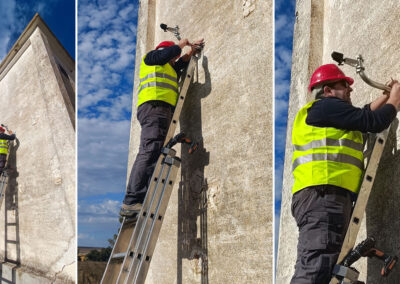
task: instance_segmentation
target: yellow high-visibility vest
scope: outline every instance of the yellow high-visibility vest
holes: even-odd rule
[[[0,139],[0,154],[8,154],[8,140],[4,140]]]
[[[317,100],[309,103],[298,112],[294,122],[292,134],[293,153],[292,168],[295,181],[292,190],[293,194],[306,187],[325,184],[334,185],[358,193],[362,174],[364,169],[363,156],[363,139],[361,131],[351,131],[339,129],[331,127],[317,127],[308,125],[306,121],[308,110]]]
[[[139,75],[140,81],[138,93],[138,100],[137,107],[147,101],[156,100],[163,101],[173,106],[176,106],[178,95],[178,91],[177,74],[173,67],[168,63],[164,65],[158,65],[150,66],[145,64],[144,59],[146,57],[143,57],[140,68],[140,73]]]

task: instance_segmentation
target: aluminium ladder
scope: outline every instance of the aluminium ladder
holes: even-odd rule
[[[180,164],[180,160],[176,155],[176,151],[171,147],[167,147],[167,143],[173,138],[189,86],[192,80],[197,63],[198,57],[192,56],[183,79],[183,83],[180,89],[178,100],[168,131],[161,154],[158,160],[141,210],[137,218],[123,218],[122,224],[115,244],[105,270],[101,283],[107,284],[112,283],[144,283],[150,264],[169,200]]]

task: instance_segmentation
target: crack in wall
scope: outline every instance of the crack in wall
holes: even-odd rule
[[[77,262],[75,261],[72,262],[64,265],[63,266],[60,271],[56,272],[51,283],[51,284],[55,283],[56,279],[57,281],[57,276],[62,273],[65,267],[72,265]]]

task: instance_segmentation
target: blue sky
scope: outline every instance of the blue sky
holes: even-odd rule
[[[125,190],[132,100],[135,56],[138,6],[138,0],[103,0],[99,1],[79,0],[78,7],[78,49],[79,57],[78,72],[79,76],[78,83],[78,146],[78,246],[108,246],[107,239],[111,238],[119,229],[118,214]]]
[[[1,0],[0,5],[0,61],[4,58],[27,25],[36,13],[37,11],[72,57],[75,59],[75,5],[74,1],[68,0],[41,0],[37,1],[17,0]]]
[[[282,0],[276,0],[275,3],[275,138],[275,225],[275,232],[276,242],[275,246],[277,249],[277,244],[279,229],[283,171],[286,140],[286,131],[288,112],[288,108],[290,84],[290,79],[292,52],[294,22],[295,16],[295,0],[286,1]]]

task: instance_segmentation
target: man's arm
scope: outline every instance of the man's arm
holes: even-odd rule
[[[15,134],[8,135],[4,133],[0,133],[0,139],[5,140],[14,140],[16,138]]]
[[[384,91],[383,94],[374,101],[370,103],[370,110],[374,111],[382,107],[383,106],[388,102],[391,95],[391,92]],[[392,95],[392,99],[390,102],[397,110],[398,106],[394,105],[397,103],[393,100],[393,95],[395,98],[396,94],[394,92]],[[393,80],[387,85],[392,88],[393,88],[394,85],[399,83],[395,80]],[[393,91],[396,92],[396,90]]]
[[[400,85],[398,81],[393,81],[393,83],[390,94],[388,101],[387,99],[387,104],[389,104],[393,105],[396,109],[396,110],[399,108],[400,104]]]
[[[177,45],[175,45],[156,50],[150,51],[146,56],[144,60],[146,64],[151,66],[156,65],[163,65],[174,59],[176,57],[180,56],[182,50],[186,45],[191,46],[191,45],[188,40],[189,39],[181,39]]]
[[[389,98],[389,95],[384,93],[385,94],[383,94],[375,100],[369,104],[369,107],[371,111],[374,111],[380,108],[386,104]]]
[[[361,109],[353,106],[345,101],[338,98],[330,97],[332,98],[326,98],[316,102],[309,110],[306,122],[307,124],[318,127],[332,127],[346,130],[376,133],[380,132],[387,128],[396,116],[397,111],[393,105],[387,103],[380,108],[374,111],[372,111],[367,108]]]
[[[192,55],[196,54],[199,50],[198,48],[204,45],[204,39],[201,39],[196,41],[191,44],[190,42],[189,45],[191,48],[187,53],[180,58],[184,62],[189,62]]]
[[[173,59],[181,54],[181,49],[178,45],[174,45],[172,46],[163,48],[163,49],[154,50],[149,52],[146,56],[144,60],[145,64],[150,66],[159,65],[164,65]]]

